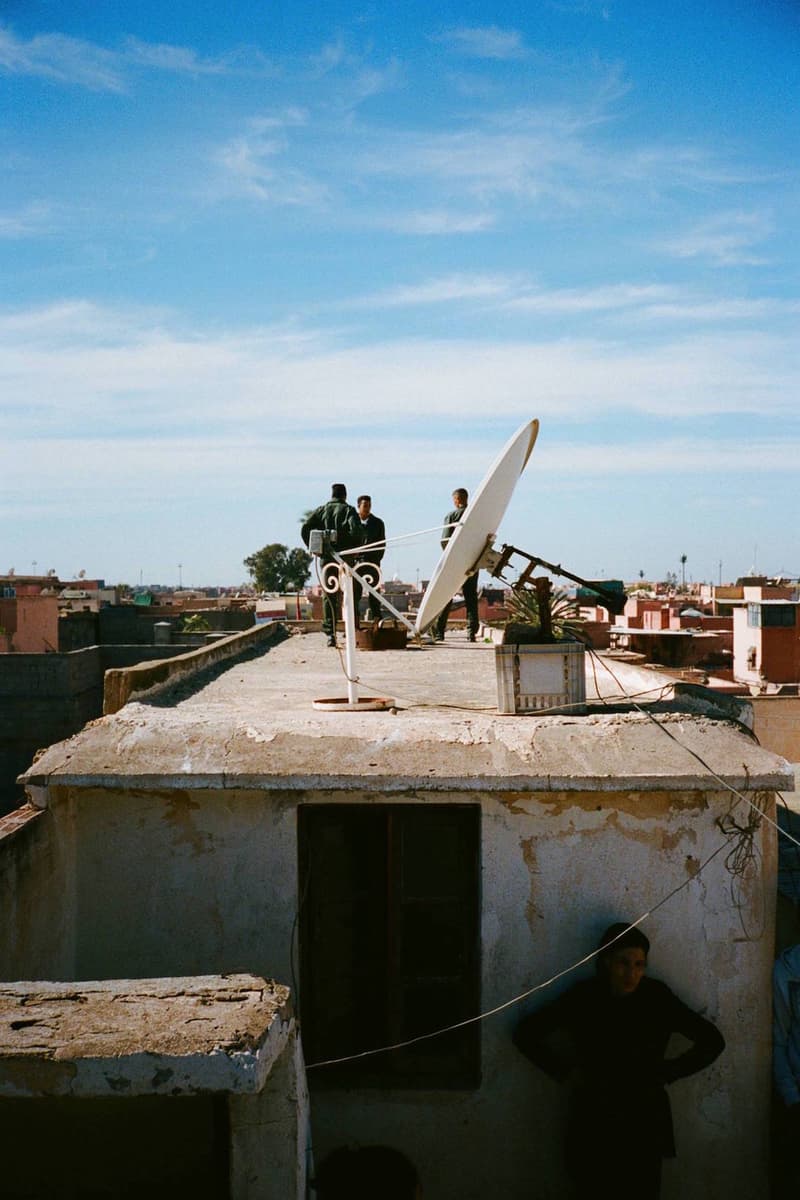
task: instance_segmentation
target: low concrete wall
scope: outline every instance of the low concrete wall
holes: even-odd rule
[[[0,814],[16,807],[25,797],[15,783],[17,776],[30,765],[37,751],[71,736],[102,711],[102,657],[98,646],[67,655],[57,654],[14,654],[0,656]]]
[[[145,608],[130,604],[107,606],[94,613],[78,612],[60,616],[58,626],[58,649],[64,653],[98,644],[104,646],[119,644],[147,646],[154,643],[153,627],[157,622],[169,621],[175,638],[179,639],[184,617],[194,612],[200,612],[212,631],[239,632],[251,627],[254,622],[254,611],[242,609],[205,609],[196,601],[188,608],[177,606]]]
[[[182,682],[208,668],[260,647],[283,633],[282,625],[275,623],[256,626],[216,642],[211,645],[155,663],[139,663],[131,667],[109,670],[105,673],[103,712],[106,716],[117,712],[131,699],[155,695],[178,682]]]
[[[800,763],[800,696],[756,696],[749,699],[754,715],[754,731],[761,745],[793,763]]]
[[[66,800],[56,811],[40,811],[27,804],[0,821],[0,978],[7,980],[35,977],[74,979],[76,903],[74,833],[71,804]]]
[[[276,635],[276,625],[263,625],[238,633],[192,652],[182,645],[157,646],[136,644],[90,647],[66,653],[0,655],[0,815],[12,811],[25,800],[23,791],[15,781],[30,765],[39,750],[70,737],[104,712],[104,701],[114,706],[105,708],[106,713],[116,711],[133,695],[166,685],[229,658],[247,652]],[[169,660],[181,660],[171,669]],[[104,672],[107,690],[104,697]]]

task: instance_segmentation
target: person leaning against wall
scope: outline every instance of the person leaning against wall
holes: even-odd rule
[[[557,1081],[573,1081],[565,1143],[566,1165],[580,1199],[609,1194],[617,1200],[656,1200],[660,1195],[662,1160],[676,1154],[668,1085],[708,1067],[724,1049],[724,1039],[714,1025],[685,1005],[665,984],[645,975],[650,943],[639,929],[619,922],[609,927],[600,939],[595,978],[581,980],[551,1002],[521,1020],[514,1033],[514,1043],[528,1059]],[[693,1044],[677,1057],[664,1057],[671,1034],[680,1033]],[[567,1053],[555,1043],[556,1034],[566,1035]]]

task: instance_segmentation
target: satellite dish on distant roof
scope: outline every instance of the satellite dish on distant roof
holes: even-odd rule
[[[415,623],[416,633],[423,632],[459,590],[475,567],[487,547],[494,539],[517,482],[526,465],[538,435],[539,420],[533,419],[524,424],[512,437],[498,455],[468,504],[463,516],[449,539],[422,599]]]

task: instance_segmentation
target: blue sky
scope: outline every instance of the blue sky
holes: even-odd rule
[[[0,6],[0,336],[2,570],[47,570],[138,582],[189,583],[239,583],[245,556],[269,541],[298,544],[298,518],[342,479],[352,495],[369,491],[392,536],[436,526],[455,486],[476,487],[499,448],[526,418],[540,417],[540,439],[498,537],[589,576],[662,577],[687,554],[687,579],[730,579],[751,569],[799,574],[796,489],[800,444],[798,255],[800,6],[787,0],[713,0],[644,5],[634,0],[529,0],[524,4],[173,3],[6,0]],[[406,579],[431,573],[439,541],[431,535],[392,546],[385,565]]]

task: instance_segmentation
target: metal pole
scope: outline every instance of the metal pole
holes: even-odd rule
[[[358,693],[356,677],[356,637],[353,584],[352,574],[344,563],[340,567],[340,578],[343,594],[343,610],[346,642],[345,647],[345,658],[348,687],[348,702],[356,707],[358,703]]]

